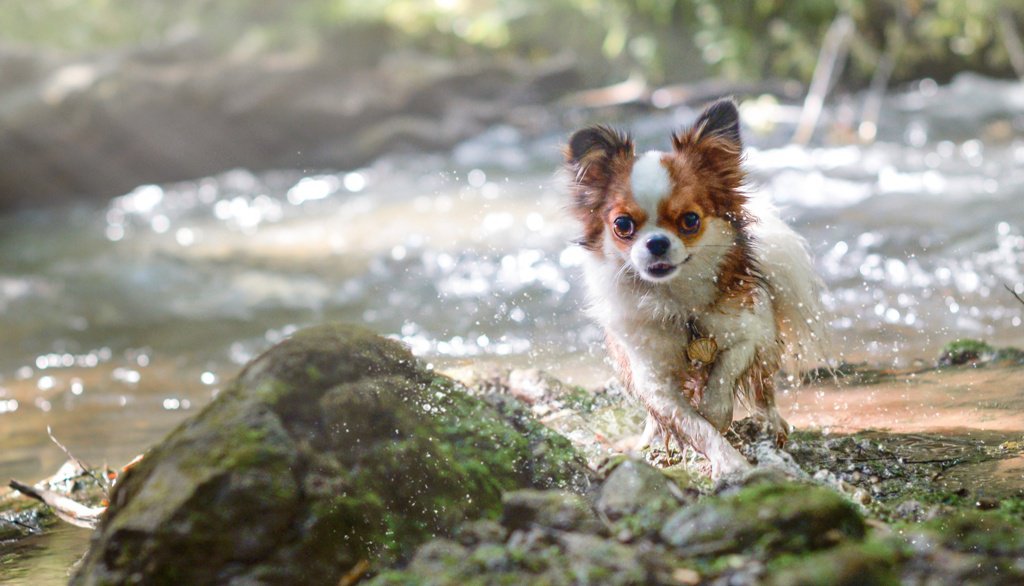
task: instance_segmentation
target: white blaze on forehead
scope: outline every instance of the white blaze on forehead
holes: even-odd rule
[[[661,161],[663,153],[656,151],[648,151],[639,157],[634,164],[631,179],[631,185],[634,197],[638,204],[648,213],[648,217],[653,219],[657,217],[658,202],[669,194],[670,186],[670,180],[667,169],[663,165]]]

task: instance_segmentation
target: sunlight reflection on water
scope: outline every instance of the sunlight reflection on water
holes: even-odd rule
[[[48,420],[73,412],[94,417],[112,405],[142,418],[140,437],[166,428],[182,412],[206,403],[242,364],[299,327],[330,320],[358,322],[406,342],[419,355],[437,364],[485,356],[571,372],[601,364],[601,334],[583,315],[578,269],[583,251],[569,243],[576,235],[555,170],[565,130],[530,140],[509,128],[497,128],[459,146],[450,157],[385,158],[367,168],[315,175],[290,172],[255,174],[240,169],[180,184],[142,186],[98,209],[85,206],[0,218],[5,238],[0,271],[0,307],[8,322],[0,337],[7,351],[0,358],[0,418],[28,423],[26,411]],[[984,337],[997,344],[1020,344],[1023,308],[1003,286],[1024,292],[1024,104],[1017,104],[1017,86],[986,81],[975,91],[987,94],[976,110],[951,120],[944,109],[968,90],[956,85],[894,95],[872,146],[783,146],[776,137],[751,135],[748,162],[753,185],[783,208],[785,215],[808,240],[831,291],[828,302],[844,359],[905,364],[917,358],[933,359],[942,344],[958,336]],[[665,148],[670,128],[689,122],[692,111],[644,115],[633,122],[641,147]],[[1005,140],[979,140],[991,119],[1008,120],[1017,133]],[[12,453],[25,458],[46,438],[28,441]],[[24,471],[43,462],[20,463]]]

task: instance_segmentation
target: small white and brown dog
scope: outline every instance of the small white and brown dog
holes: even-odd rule
[[[600,125],[573,133],[565,150],[566,167],[570,176],[573,212],[583,227],[579,242],[589,253],[583,262],[591,315],[605,330],[608,349],[628,390],[650,413],[642,441],[648,442],[658,430],[682,445],[690,444],[710,461],[714,478],[746,471],[750,464],[723,436],[733,419],[734,399],[738,399],[758,418],[764,421],[780,446],[785,442],[790,428],[774,406],[775,376],[783,364],[820,358],[824,334],[820,297],[821,282],[812,267],[805,240],[786,225],[770,205],[758,204],[745,193],[738,111],[733,100],[720,100],[706,109],[689,129],[672,137],[673,151],[637,154],[630,136]]]

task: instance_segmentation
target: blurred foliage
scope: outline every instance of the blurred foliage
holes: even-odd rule
[[[896,80],[928,76],[943,80],[964,68],[1003,76],[1011,73],[1007,52],[997,32],[996,19],[1011,18],[1019,31],[1024,27],[1024,2],[1013,0],[755,0],[740,3],[709,0],[393,0],[193,0],[0,0],[0,38],[3,42],[74,52],[161,45],[196,38],[214,47],[260,49],[341,47],[351,30],[372,25],[388,31],[389,43],[453,55],[474,51],[509,53],[535,58],[571,51],[580,58],[591,82],[610,82],[638,72],[655,83],[694,79],[710,73],[732,79],[792,78],[808,81],[815,66],[824,32],[839,13],[850,13],[857,27],[843,81],[852,86],[863,85],[887,50],[896,61]]]

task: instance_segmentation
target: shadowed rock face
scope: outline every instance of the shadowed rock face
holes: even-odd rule
[[[534,422],[513,402],[483,400],[465,395],[455,383],[421,368],[401,345],[362,330],[340,326],[322,326],[300,332],[250,363],[228,389],[198,416],[183,423],[123,478],[72,584],[199,584],[238,581],[332,584],[362,559],[370,560],[374,567],[399,561],[426,538],[446,535],[462,520],[499,515],[503,491],[519,488],[555,488],[582,491],[589,483],[585,465],[567,441]]]

